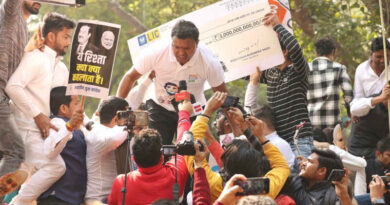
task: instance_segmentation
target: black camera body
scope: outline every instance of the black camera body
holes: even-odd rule
[[[196,151],[195,152],[194,140],[192,132],[188,131],[185,131],[183,134],[182,139],[176,146],[172,145],[163,145],[162,147],[162,151],[164,155],[165,156],[172,156],[176,154],[185,155],[195,155]],[[204,151],[204,148],[202,144],[198,142],[197,141],[200,152],[201,151]]]
[[[222,108],[237,107],[237,106],[239,103],[239,97],[227,96],[225,100],[223,105],[221,106]]]

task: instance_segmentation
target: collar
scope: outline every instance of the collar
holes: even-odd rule
[[[53,58],[57,58],[57,52],[53,50],[53,49],[46,45],[45,44],[44,53],[46,54]]]
[[[320,56],[314,59],[315,60],[327,60],[332,61],[330,59],[324,56]]]
[[[158,171],[163,167],[162,163],[159,162],[157,165],[151,167],[145,168],[141,168],[143,167],[138,166],[139,172],[145,174],[150,174],[154,173]]]
[[[196,49],[196,50],[194,54],[191,58],[186,64],[182,65],[178,62],[173,52],[172,47],[172,42],[171,40],[168,46],[169,46],[169,58],[170,62],[175,62],[182,67],[189,66],[189,67],[193,66],[198,58],[199,54],[199,42]]]
[[[277,133],[276,132],[276,131],[273,132],[268,135],[264,137],[269,140],[272,138],[278,137]]]
[[[313,191],[327,189],[332,185],[331,182],[330,182],[326,180],[320,181],[316,183],[310,188],[309,189],[308,184],[306,180],[304,179],[303,179],[305,187],[305,190],[309,191]]]

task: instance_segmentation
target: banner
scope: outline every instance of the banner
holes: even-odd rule
[[[34,1],[48,3],[59,5],[70,6],[74,6],[79,7],[85,5],[85,0],[36,0]]]
[[[166,42],[171,40],[171,29],[178,20],[183,19],[194,22],[200,32],[200,42],[205,44],[212,50],[222,63],[225,71],[225,82],[229,82],[248,75],[256,71],[256,66],[258,66],[263,70],[279,65],[284,62],[284,59],[277,36],[271,27],[262,25],[262,20],[265,15],[270,12],[277,13],[280,20],[287,29],[292,32],[291,25],[291,16],[289,11],[288,0],[224,0],[196,11],[192,12],[133,38],[127,41],[133,61],[140,55],[142,51],[148,48],[152,45]]]
[[[99,98],[107,98],[109,94],[109,90],[111,78],[112,70],[114,63],[121,26],[114,24],[90,20],[79,20],[73,39],[70,60],[70,71],[66,95],[81,95]]]

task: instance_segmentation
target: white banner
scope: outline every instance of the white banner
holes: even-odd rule
[[[214,51],[216,55],[226,68],[225,73],[225,82],[229,82],[251,74],[255,71],[257,65],[263,70],[276,66],[284,62],[284,59],[277,36],[271,27],[262,25],[262,19],[267,13],[272,12],[277,13],[281,22],[291,31],[291,16],[288,8],[288,0],[224,0],[195,11],[146,32],[129,40],[128,43],[133,61],[140,55],[143,50],[154,44],[166,42],[171,40],[171,29],[179,19],[183,19],[194,22],[200,32],[200,41],[205,44]]]

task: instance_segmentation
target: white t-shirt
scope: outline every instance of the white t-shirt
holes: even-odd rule
[[[170,111],[175,111],[170,101],[170,100],[174,98],[174,93],[177,92],[177,88],[180,80],[186,80],[187,84],[187,91],[194,95],[196,101],[203,105],[207,102],[203,93],[205,81],[209,83],[211,87],[216,87],[220,85],[224,82],[224,74],[222,66],[219,60],[215,56],[212,51],[205,47],[203,44],[199,43],[196,51],[190,61],[182,66],[176,59],[172,50],[171,41],[169,43],[159,47],[156,46],[149,49],[138,58],[135,62],[134,67],[136,71],[143,75],[153,70],[155,71],[156,75],[154,82],[154,90],[155,94],[152,98],[155,102]]]
[[[125,141],[127,137],[127,133],[124,129],[124,127],[117,126],[110,128],[100,124],[95,124],[93,128],[85,138],[87,145],[87,153],[86,157],[87,163],[87,170],[88,174],[87,189],[85,197],[88,200],[92,199],[101,201],[107,198],[111,191],[111,187],[114,180],[117,175],[116,162],[115,154],[114,150],[119,146]]]

